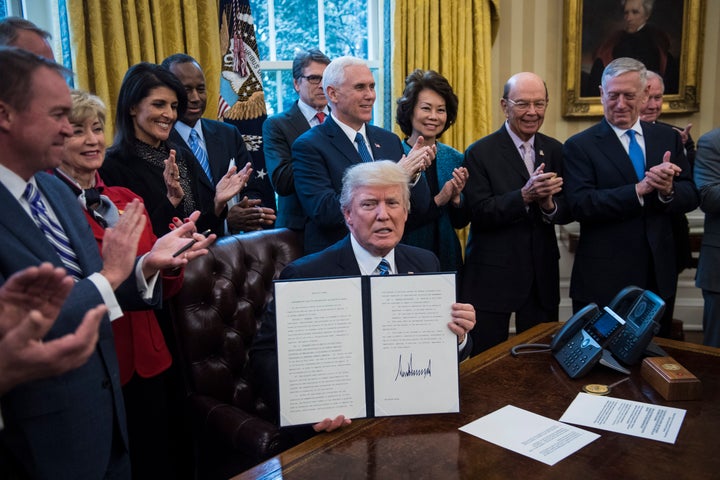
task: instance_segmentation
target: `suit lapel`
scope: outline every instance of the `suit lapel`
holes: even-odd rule
[[[229,150],[232,146],[226,144],[225,140],[219,132],[217,125],[204,119],[201,119],[201,127],[203,131],[209,162],[213,176],[214,183],[216,183],[227,173],[227,169],[236,162],[233,151],[232,154]]]
[[[95,248],[97,253],[97,245],[85,245],[87,238],[95,238],[81,235],[84,230],[90,231],[90,227],[83,213],[80,211],[81,207],[75,202],[70,203],[65,201],[62,197],[66,193],[67,187],[49,175],[41,173],[35,175],[38,186],[46,198],[61,224],[64,231],[68,238],[77,257],[84,274],[88,275],[94,271],[94,262],[89,253],[90,249]],[[48,248],[52,250],[53,256],[58,256],[52,247],[47,241]],[[82,223],[77,223],[78,216],[82,219]],[[63,265],[61,259],[59,265]],[[46,239],[43,234],[42,239]],[[45,257],[48,254],[46,250]]]
[[[501,139],[500,145],[501,149],[501,158],[511,159],[509,163],[513,171],[519,174],[526,182],[530,177],[527,168],[521,155],[504,125],[496,132],[500,135]]]
[[[297,101],[293,105],[284,115],[286,116],[286,124],[292,131],[294,138],[296,138],[306,131],[311,128],[299,107]]]
[[[627,182],[636,183],[638,179],[631,161],[628,154],[621,143],[615,132],[604,118],[598,126],[598,130],[595,139],[597,149],[606,157],[609,165],[613,165]]]
[[[314,127],[322,130],[319,130],[330,138],[329,143],[341,153],[350,163],[355,164],[363,162],[353,144],[340,127],[332,118],[331,116],[328,116],[323,124]]]
[[[359,267],[353,251],[349,235],[347,235],[341,241],[336,244],[335,261],[338,268],[338,273],[342,276],[350,276],[361,275],[360,269]]]
[[[652,167],[661,163],[666,149],[662,148],[664,143],[661,138],[658,137],[657,133],[657,129],[653,128],[653,126],[641,121],[641,125],[645,142],[645,148],[646,170],[648,170]]]
[[[3,215],[0,215],[0,223],[8,233],[10,235],[16,238],[18,243],[26,246],[30,252],[42,261],[50,261],[57,266],[63,266],[61,259],[54,250],[52,246],[42,233],[29,215],[20,204],[6,188],[0,182],[0,201],[4,207]]]

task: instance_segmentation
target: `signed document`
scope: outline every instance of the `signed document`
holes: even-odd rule
[[[455,274],[404,275],[276,281],[275,288],[281,426],[313,423],[342,414],[350,418],[414,414],[459,412],[457,337],[446,327],[451,319],[451,306],[455,301]]]

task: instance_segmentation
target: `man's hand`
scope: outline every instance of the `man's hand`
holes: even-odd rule
[[[30,310],[37,310],[44,316],[50,318],[56,318],[66,298],[69,294],[74,284],[73,280],[64,269],[46,262],[36,267],[29,267],[12,275],[0,289],[0,337],[13,328],[27,315]]]
[[[276,214],[271,208],[263,207],[261,204],[262,200],[258,199],[249,199],[246,195],[241,201],[231,207],[228,213],[227,218],[228,230],[233,233],[262,230],[264,227],[272,225],[276,219]]]
[[[100,322],[107,309],[104,304],[89,310],[74,333],[46,342],[41,341],[51,328],[74,284],[73,280],[60,268],[54,268],[50,263],[44,263],[37,267],[31,267],[12,275],[0,289],[0,392],[0,396],[20,383],[59,374],[81,366],[95,349]]]
[[[645,173],[645,177],[636,185],[636,190],[638,195],[642,196],[656,190],[662,195],[669,196],[672,194],[674,177],[679,175],[682,171],[680,167],[674,164],[670,160],[672,152],[666,151],[661,164],[653,166]]]
[[[672,128],[680,134],[683,145],[687,143],[689,137],[690,131],[692,127],[692,123],[688,123],[686,127],[682,130],[676,127]]]
[[[180,268],[185,266],[190,261],[208,253],[207,247],[215,241],[217,235],[211,234],[207,237],[197,232],[195,222],[200,215],[200,211],[195,211],[184,223],[177,225],[168,233],[157,239],[150,252],[144,257],[142,266],[144,278],[149,278],[160,270]],[[195,242],[190,248],[177,257],[172,256],[191,241]]]
[[[554,172],[544,173],[545,164],[541,163],[538,167],[532,174],[526,184],[522,187],[521,192],[525,205],[536,202],[546,211],[554,209],[554,202],[552,197],[562,191],[563,179]]]
[[[428,146],[424,145],[424,138],[419,136],[409,153],[402,156],[398,163],[406,172],[411,177],[412,177],[419,172],[424,171],[432,162],[435,158],[437,149],[435,144],[429,145]]]
[[[128,204],[114,227],[105,229],[102,248],[103,268],[100,273],[106,278],[114,291],[133,271],[137,251],[138,243],[146,222],[143,205],[139,200],[135,199]]]
[[[323,432],[321,431],[331,432],[337,429],[351,424],[351,419],[346,418],[342,415],[338,415],[335,419],[331,419],[327,418],[313,426],[314,432]]]
[[[470,304],[460,303],[454,303],[452,306],[452,320],[448,324],[448,328],[458,337],[458,344],[461,344],[465,339],[467,333],[474,328],[476,321],[476,316],[474,307]]]
[[[215,204],[215,212],[216,216],[220,216],[228,201],[240,192],[246,185],[253,171],[251,162],[247,162],[243,169],[237,172],[237,166],[232,166],[228,171],[221,179],[216,186],[216,190],[214,202]]]

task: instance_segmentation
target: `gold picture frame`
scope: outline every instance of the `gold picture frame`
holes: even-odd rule
[[[600,38],[587,37],[593,32],[583,32],[593,27],[596,34],[605,35],[605,43],[610,42],[611,25],[617,25],[618,11],[622,22],[621,0],[564,0],[564,11],[562,95],[563,117],[581,117],[602,116],[603,110],[599,95],[593,97],[591,85],[599,85],[597,74],[598,66],[602,72],[602,60],[593,57],[593,52],[599,52],[599,48],[591,50],[591,43],[599,44]],[[679,53],[679,58],[673,61],[676,67],[674,92],[666,88],[663,107],[663,114],[699,112],[699,95],[705,0],[655,0],[655,6],[648,22],[648,27],[659,17],[667,27],[666,31],[655,27],[656,31],[669,32],[670,43]],[[671,50],[666,57],[673,58]],[[594,67],[588,72],[588,64]]]

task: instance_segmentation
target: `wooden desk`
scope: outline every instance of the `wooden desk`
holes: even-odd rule
[[[332,433],[319,435],[234,478],[234,480],[263,478],[304,479],[338,478],[357,479],[583,479],[720,479],[720,349],[663,339],[656,340],[666,351],[698,377],[703,385],[703,399],[696,401],[666,402],[641,378],[639,365],[633,368],[630,379],[613,388],[611,396],[686,409],[687,413],[675,445],[594,429],[600,438],[552,467],[459,431],[459,427],[509,404],[558,420],[584,384],[591,383],[610,384],[622,379],[624,375],[598,365],[584,378],[571,380],[548,353],[512,357],[508,350],[514,344],[535,342],[546,343],[560,325],[550,323],[540,325],[463,363],[461,367],[461,413],[356,420],[348,427]]]

